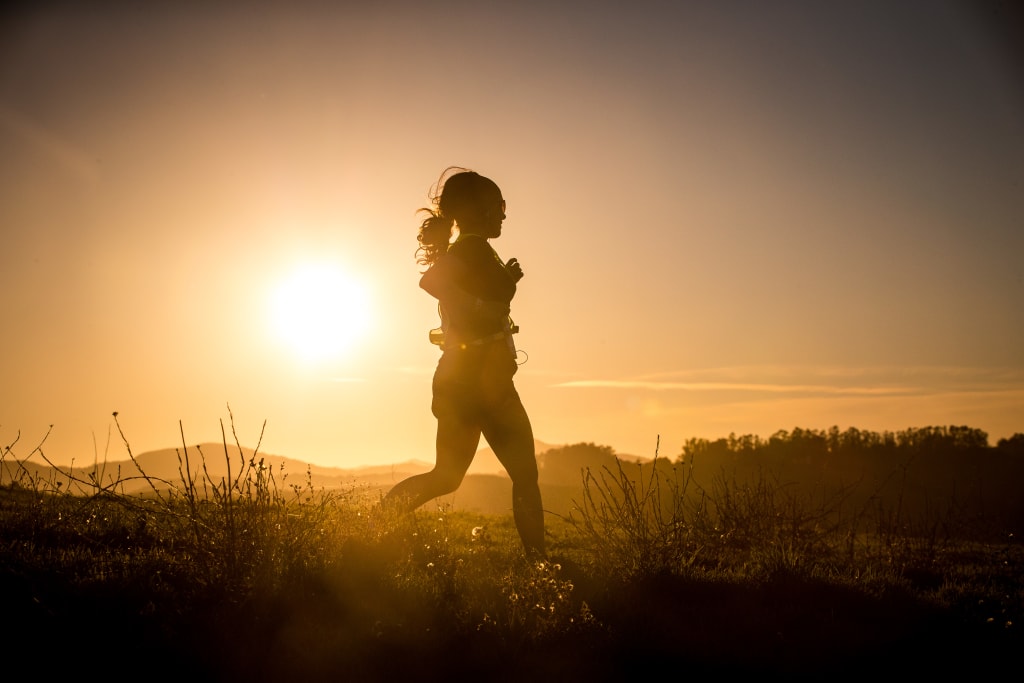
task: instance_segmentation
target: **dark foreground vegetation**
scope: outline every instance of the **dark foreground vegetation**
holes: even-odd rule
[[[1024,552],[1020,540],[1021,452],[1018,437],[991,448],[971,429],[909,430],[902,439],[856,432],[785,432],[764,441],[750,437],[688,442],[679,458],[623,463],[606,448],[584,443],[546,453],[544,466],[574,469],[579,482],[569,511],[549,514],[549,559],[535,562],[523,557],[509,517],[428,505],[408,518],[390,518],[374,506],[380,493],[367,489],[323,490],[266,467],[258,454],[245,460],[237,440],[217,454],[182,447],[177,481],[146,479],[147,492],[129,495],[121,478],[86,474],[58,487],[22,464],[44,456],[38,447],[20,457],[16,443],[5,447],[0,463],[0,593],[3,603],[0,635],[8,670],[120,680],[277,681],[638,680],[645,676],[764,674],[849,680],[882,675],[991,674],[1019,670],[1024,612]],[[889,476],[876,478],[874,466],[856,471],[838,454],[845,447],[888,461]],[[215,457],[227,463],[228,476],[211,477],[206,464]],[[964,475],[947,482],[945,457]],[[581,467],[587,453],[605,464]],[[914,474],[931,457],[929,476]]]

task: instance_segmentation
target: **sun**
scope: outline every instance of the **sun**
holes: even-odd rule
[[[307,263],[296,268],[279,281],[272,290],[270,300],[270,324],[275,337],[303,363],[316,363],[337,359],[349,351],[367,332],[370,325],[370,307],[368,294],[364,286],[337,265],[320,263]]]

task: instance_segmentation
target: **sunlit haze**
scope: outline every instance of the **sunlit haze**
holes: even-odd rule
[[[879,431],[952,424],[983,429],[992,441],[1024,431],[1024,65],[1019,37],[994,1],[845,2],[422,3],[400,1],[373,3],[217,3],[39,3],[5,11],[0,28],[0,359],[0,447],[16,441],[23,456],[51,429],[43,450],[57,464],[125,457],[113,412],[135,452],[180,445],[179,420],[188,442],[220,440],[229,405],[240,440],[268,452],[335,467],[434,459],[430,378],[439,353],[426,336],[438,324],[436,302],[418,288],[416,213],[446,166],[467,166],[497,181],[508,204],[498,254],[519,259],[525,274],[513,305],[522,364],[515,379],[538,439],[551,444],[595,442],[629,455],[677,455],[685,439],[835,426]]]

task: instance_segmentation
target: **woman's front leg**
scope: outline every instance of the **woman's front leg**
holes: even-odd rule
[[[543,509],[532,427],[524,407],[517,396],[511,399],[484,424],[483,434],[513,482],[513,509],[514,521],[527,554],[545,556],[545,546]]]

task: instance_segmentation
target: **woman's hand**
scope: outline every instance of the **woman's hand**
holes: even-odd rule
[[[521,280],[524,274],[521,267],[516,258],[510,258],[505,266],[506,271],[511,275],[514,282]]]

